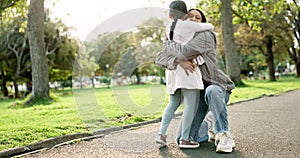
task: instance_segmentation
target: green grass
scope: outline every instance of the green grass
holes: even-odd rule
[[[13,100],[1,101],[0,112],[0,120],[1,124],[0,129],[0,150],[11,148],[28,144],[47,138],[73,133],[85,131],[85,127],[80,119],[77,114],[77,111],[74,107],[73,96],[63,97],[61,102],[56,102],[50,105],[39,105],[25,108],[12,106]]]
[[[168,96],[164,86],[158,85],[135,85],[133,86],[126,86],[120,87],[92,89],[82,89],[58,91],[54,92],[60,99],[50,104],[42,105],[37,105],[26,107],[18,106],[12,106],[16,100],[10,99],[0,100],[0,150],[27,145],[51,137],[80,132],[89,132],[97,129],[115,126],[120,126],[128,124],[152,119],[161,117],[162,112],[168,101]],[[268,95],[272,94],[276,95],[291,90],[300,89],[300,79],[292,77],[281,77],[278,81],[274,82],[258,80],[244,80],[245,86],[236,88],[233,92],[230,99],[230,103],[255,98],[264,94]],[[123,119],[130,114],[131,116],[127,119]],[[19,100],[16,102],[21,102],[24,100]]]
[[[229,103],[237,102],[243,100],[245,100],[258,97],[264,94],[267,95],[275,95],[288,91],[298,89],[300,89],[300,78],[290,77],[280,77],[276,82],[272,82],[267,80],[244,80],[245,86],[239,87],[233,90],[232,94],[231,94]]]

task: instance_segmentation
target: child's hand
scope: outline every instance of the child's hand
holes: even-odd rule
[[[164,41],[168,41],[167,33],[166,35],[165,33]]]
[[[197,64],[193,61],[195,60],[189,60],[191,64],[191,67],[192,65],[194,70],[197,66]]]

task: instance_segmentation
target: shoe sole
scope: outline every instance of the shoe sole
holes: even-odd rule
[[[187,145],[179,145],[179,148],[186,148],[186,149],[190,148],[191,149],[200,147],[200,145],[195,146]]]
[[[208,139],[208,142],[215,142],[215,139]]]
[[[166,143],[162,141],[158,140],[156,140],[156,144],[157,143],[161,145],[166,146]]]
[[[218,153],[231,153],[233,150],[233,148],[229,149],[225,149],[225,150],[218,149],[215,151]]]

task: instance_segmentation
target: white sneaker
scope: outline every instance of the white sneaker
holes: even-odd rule
[[[222,152],[229,153],[233,151],[233,148],[235,148],[235,143],[229,132],[224,132],[222,133],[218,133],[216,136],[215,143],[216,147],[217,145],[216,152]]]

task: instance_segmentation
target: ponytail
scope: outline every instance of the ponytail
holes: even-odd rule
[[[173,0],[169,6],[169,15],[173,17],[174,19],[174,20],[171,26],[169,36],[171,41],[173,40],[174,32],[175,27],[178,20],[179,19],[183,17],[188,13],[186,5],[184,1],[178,0],[174,0],[174,2]]]
[[[176,24],[178,20],[179,19],[174,19],[174,21],[172,23],[170,30],[169,36],[171,41],[173,41],[174,31]]]

